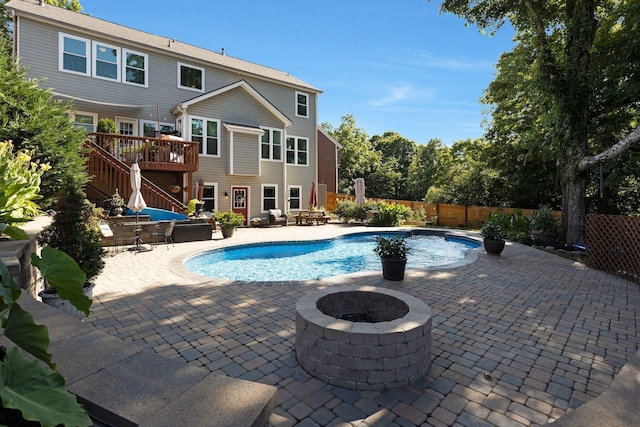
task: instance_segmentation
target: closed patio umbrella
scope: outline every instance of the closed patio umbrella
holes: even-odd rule
[[[355,202],[357,205],[361,205],[365,203],[366,202],[365,193],[365,182],[364,178],[356,178],[355,181]]]
[[[138,213],[147,207],[147,205],[142,195],[141,191],[141,172],[137,162],[132,164],[130,171],[130,176],[131,186],[133,191],[130,197],[128,202],[127,207],[136,213],[136,222],[138,222]]]
[[[310,198],[309,203],[310,206],[314,206],[317,207],[318,203],[317,197],[316,184],[315,180],[312,181],[312,182]]]

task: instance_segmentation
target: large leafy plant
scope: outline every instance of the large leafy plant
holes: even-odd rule
[[[9,141],[0,142],[0,235],[5,234],[16,239],[25,239],[28,235],[16,225],[27,221],[38,213],[38,207],[35,201],[40,199],[39,191],[42,174],[49,168],[48,164],[40,165],[32,161],[32,153],[26,150],[21,150],[16,153],[13,152],[13,144]]]
[[[48,351],[49,339],[46,326],[36,324],[32,316],[19,305],[19,299],[28,292],[20,288],[13,280],[6,265],[0,259],[0,320],[2,327],[2,334],[16,345],[0,352],[0,398],[5,409],[19,410],[25,420],[38,421],[43,426],[71,425],[76,426],[89,426],[93,424],[83,407],[77,401],[76,397],[67,391],[64,379],[57,370]],[[55,286],[62,298],[66,299],[80,310],[88,314],[91,301],[81,291],[87,277],[74,260],[63,252],[46,246],[39,257],[33,253],[30,262],[41,271],[43,279]],[[45,366],[31,358],[27,358],[22,351],[26,352],[45,363]]]
[[[23,419],[38,422],[43,426],[89,426],[93,423],[75,397],[66,390],[64,379],[57,370],[48,351],[49,343],[48,329],[44,326],[35,324],[34,317],[20,306],[19,300],[28,292],[16,284],[4,262],[0,258],[0,334],[17,346],[7,348],[0,346],[0,400],[2,404],[2,416],[18,411]],[[28,152],[24,151],[13,153],[10,142],[2,142],[0,146],[0,234],[6,234],[15,239],[29,239],[27,233],[15,225],[26,221],[38,213],[38,207],[35,202],[39,197],[40,176],[47,168],[33,163]],[[31,264],[40,270],[42,279],[57,289],[61,298],[65,299],[87,315],[92,301],[81,292],[87,277],[74,259],[62,251],[46,246],[39,255],[31,254]],[[34,357],[26,357],[25,352]]]

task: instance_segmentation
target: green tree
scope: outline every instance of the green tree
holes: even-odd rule
[[[532,87],[537,88],[533,94],[515,92],[521,96],[531,96],[530,106],[542,101],[548,112],[540,117],[547,137],[545,141],[556,156],[561,188],[563,217],[562,231],[565,244],[571,244],[584,241],[588,169],[624,154],[630,146],[640,141],[640,129],[637,122],[637,105],[639,84],[640,48],[639,2],[632,0],[576,0],[568,1],[530,0],[519,2],[504,0],[444,0],[440,9],[456,14],[482,29],[496,30],[508,20],[515,29],[519,46],[526,50],[533,72]],[[615,138],[595,141],[601,133],[596,128]],[[635,113],[636,120],[626,120]]]
[[[354,194],[354,179],[360,177],[367,178],[374,168],[374,166],[380,163],[381,154],[375,152],[367,134],[363,129],[356,127],[355,118],[351,115],[346,115],[341,118],[341,123],[339,127],[335,128],[330,124],[325,122],[321,125],[328,134],[342,145],[340,166],[338,174],[338,191],[348,194]]]
[[[45,3],[55,6],[59,7],[76,12],[81,12],[83,9],[79,1],[80,0],[45,0]]]
[[[407,186],[408,200],[423,200],[427,194],[427,190],[431,187],[438,169],[440,156],[438,152],[444,148],[442,141],[438,139],[431,139],[425,144],[418,144],[408,169]]]
[[[387,168],[399,175],[393,182],[393,190],[390,196],[384,197],[392,197],[396,199],[408,199],[410,196],[408,190],[408,185],[409,169],[416,151],[417,150],[415,142],[403,137],[399,133],[389,131],[380,136],[376,135],[371,138],[373,149],[381,153],[383,163],[387,164]]]
[[[88,181],[85,166],[85,161],[81,154],[85,134],[83,130],[75,129],[67,115],[67,110],[72,107],[68,104],[54,100],[50,91],[40,88],[36,80],[27,79],[25,71],[13,62],[10,56],[5,53],[6,49],[0,49],[0,141],[11,140],[16,151],[25,150],[33,153],[33,160],[41,164],[49,164],[51,168],[42,178],[40,207],[47,209],[53,205],[62,184],[71,181],[83,184]],[[4,39],[0,39],[0,44],[8,42]]]

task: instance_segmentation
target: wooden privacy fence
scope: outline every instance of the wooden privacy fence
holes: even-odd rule
[[[509,214],[513,213],[517,209],[513,208],[504,208],[477,206],[464,206],[448,204],[435,204],[415,201],[369,198],[366,201],[396,203],[410,207],[414,211],[422,207],[424,209],[427,219],[434,219],[436,225],[448,227],[465,228],[469,228],[476,229],[481,227],[482,223],[486,221],[489,216],[499,210],[504,213]],[[355,201],[355,196],[335,193],[327,192],[327,203],[326,210],[331,211],[335,210],[339,202],[346,200]],[[523,215],[529,217],[534,210],[529,209],[520,209]],[[554,217],[561,218],[561,212],[554,212]]]
[[[640,218],[621,216],[588,214],[586,224],[586,244],[587,248],[586,257],[587,262],[590,267],[621,276],[636,283],[640,283]]]

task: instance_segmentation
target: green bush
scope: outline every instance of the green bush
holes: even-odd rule
[[[343,223],[347,223],[353,220],[360,221],[364,221],[366,218],[367,204],[361,205],[357,205],[354,201],[347,200],[339,202],[337,207],[333,212],[334,214],[342,219]]]
[[[382,202],[378,207],[378,214],[371,220],[370,225],[377,226],[399,226],[403,224],[409,216],[411,210],[406,206],[399,204]]]
[[[88,281],[97,276],[104,267],[104,250],[101,245],[99,227],[100,216],[95,206],[87,200],[84,193],[76,183],[67,183],[62,187],[56,206],[56,212],[52,224],[43,230],[38,240],[39,244],[48,246],[61,250],[73,258],[85,273]]]

